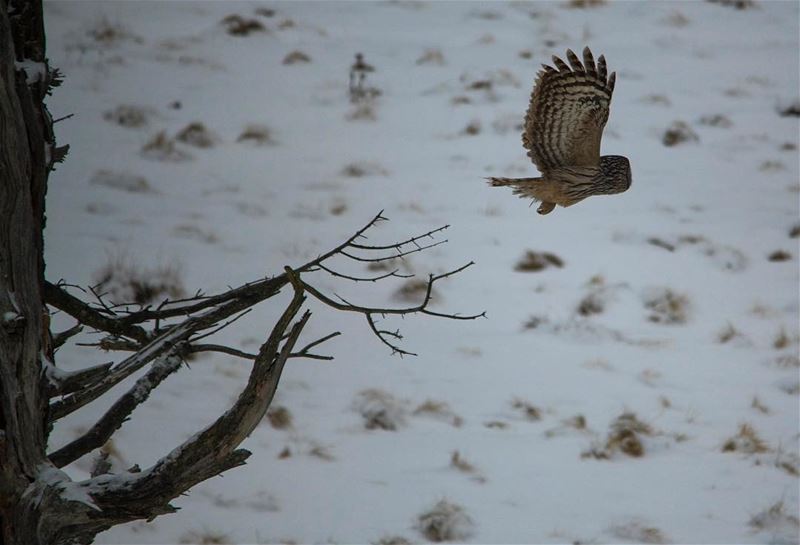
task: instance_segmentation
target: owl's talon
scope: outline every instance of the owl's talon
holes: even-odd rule
[[[537,210],[538,214],[543,215],[549,214],[555,208],[556,204],[557,203],[547,202],[543,202],[538,208]]]

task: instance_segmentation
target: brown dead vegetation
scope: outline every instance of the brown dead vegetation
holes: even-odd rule
[[[536,252],[531,250],[527,250],[525,255],[515,265],[514,270],[518,272],[538,272],[550,267],[563,268],[564,264],[563,260],[555,254],[548,252]]]

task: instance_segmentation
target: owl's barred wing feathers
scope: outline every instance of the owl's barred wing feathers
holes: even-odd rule
[[[564,166],[598,166],[600,158],[600,143],[603,129],[609,116],[609,107],[614,88],[616,76],[613,72],[608,77],[605,58],[600,56],[596,65],[590,50],[587,46],[583,51],[583,63],[572,50],[567,50],[567,63],[557,57],[553,57],[553,67],[544,65],[542,70],[538,73],[525,119],[524,131],[522,137],[524,147],[529,150],[527,154],[543,173]]]

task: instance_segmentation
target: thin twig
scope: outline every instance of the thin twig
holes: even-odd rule
[[[310,349],[342,334],[341,332],[337,331],[310,343],[297,352],[291,353],[289,357],[292,358],[305,358],[323,360],[334,360],[333,356],[327,356],[315,354],[309,352]]]
[[[426,238],[433,238],[434,235],[447,229],[451,226],[448,224],[420,235],[415,236],[403,241],[386,245],[364,245],[353,243],[349,243],[349,247],[366,250],[381,250],[396,249],[409,244],[416,244],[417,241]]]
[[[399,250],[397,254],[385,256],[381,256],[376,258],[366,258],[349,253],[343,250],[340,254],[353,260],[361,262],[380,262],[400,258],[435,247],[447,243],[447,239],[439,241],[430,244],[419,246],[419,245],[412,249],[403,251]]]
[[[318,269],[326,272],[333,276],[342,278],[357,282],[375,282],[389,277],[404,278],[412,278],[414,274],[405,274],[399,273],[399,269],[394,269],[393,271],[374,277],[358,277],[342,274],[319,263]]]
[[[229,320],[216,327],[210,331],[196,337],[189,339],[190,342],[195,342],[204,338],[206,338],[214,334],[227,327],[247,314],[252,311],[252,307],[246,309],[236,316]]]
[[[222,353],[250,360],[257,358],[257,354],[252,354],[230,347],[224,345],[210,344],[201,344],[197,345],[193,344],[188,349],[189,353],[196,353],[209,351]]]

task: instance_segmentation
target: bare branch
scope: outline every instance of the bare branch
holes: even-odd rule
[[[51,403],[49,413],[49,420],[53,421],[61,418],[98,398],[117,384],[161,355],[172,349],[176,344],[187,339],[189,335],[198,328],[197,319],[187,319],[186,321],[155,338],[138,352],[116,365],[101,381],[74,393],[58,401]]]
[[[96,347],[106,351],[116,351],[135,352],[141,349],[143,345],[122,338],[111,336],[103,337],[99,342],[91,343],[76,343],[76,346]]]
[[[290,354],[289,358],[303,358],[323,360],[333,360],[333,356],[326,356],[315,354],[309,352],[310,349],[342,334],[337,331],[308,344],[299,351]]]
[[[414,274],[405,274],[399,273],[399,269],[394,269],[393,271],[374,277],[357,277],[343,274],[335,271],[321,264],[320,263],[317,267],[333,276],[359,282],[375,282],[389,277],[404,278],[412,278]]]
[[[354,234],[341,244],[315,259],[296,269],[297,272],[308,272],[309,269],[318,265],[333,256],[341,253],[347,247],[360,238],[364,238],[364,233],[380,221],[389,221],[382,215],[384,210],[382,210],[363,227],[354,233]]]
[[[210,351],[211,352],[218,352],[246,359],[253,360],[257,358],[257,354],[252,354],[223,345],[213,344],[193,344],[188,349],[189,353],[197,353]]]
[[[189,339],[193,342],[208,337],[218,332],[227,327],[247,314],[252,310],[252,308],[248,308],[243,311],[233,318],[212,329],[212,330],[191,339]]]
[[[49,282],[44,283],[44,297],[47,304],[65,312],[77,320],[80,324],[85,324],[95,329],[107,332],[117,336],[123,336],[134,339],[140,342],[145,342],[149,339],[147,332],[139,326],[123,323],[119,320],[105,315],[70,294],[64,289]]]
[[[374,258],[366,258],[354,255],[341,250],[340,254],[353,260],[361,262],[380,262],[400,258],[438,246],[447,243],[447,239],[443,240],[432,243],[426,245],[418,246],[410,250],[402,250],[398,249],[398,253],[392,255],[382,256]]]
[[[392,337],[399,340],[402,340],[403,336],[399,333],[399,329],[393,332],[385,330],[378,329],[374,320],[372,313],[366,313],[366,319],[371,329],[380,341],[391,349],[392,354],[399,354],[400,356],[407,355],[416,356],[417,354],[403,349],[389,341],[388,341],[386,337]]]
[[[58,348],[64,344],[68,340],[74,336],[78,334],[83,331],[83,326],[79,323],[74,326],[62,332],[53,335],[52,345],[54,349]]]
[[[51,397],[57,395],[66,395],[75,392],[95,383],[107,374],[114,362],[108,362],[65,374],[66,376],[61,380],[57,389],[49,394]]]
[[[380,341],[391,349],[393,354],[406,355],[416,355],[416,354],[403,349],[389,339],[403,339],[399,332],[378,329],[374,319],[374,315],[404,315],[418,313],[437,317],[460,320],[472,320],[481,317],[485,317],[485,312],[469,315],[463,315],[437,312],[429,310],[428,306],[431,300],[434,283],[463,271],[475,263],[470,262],[460,267],[438,275],[430,275],[426,287],[425,294],[422,301],[419,305],[402,308],[390,308],[368,307],[353,304],[336,294],[338,301],[326,296],[313,286],[298,278],[294,280],[302,285],[303,289],[324,304],[338,310],[359,313],[364,315],[370,328]]]
[[[140,473],[127,475],[123,483],[116,486],[111,485],[107,476],[100,476],[89,480],[86,485],[95,503],[102,511],[106,526],[112,518],[117,522],[150,517],[175,510],[168,502],[198,483],[244,463],[250,453],[245,449],[235,449],[252,431],[264,416],[273,397],[285,363],[311,314],[307,310],[298,322],[289,327],[305,300],[302,290],[295,289],[295,295],[273,329],[254,362],[248,383],[233,406],[207,428],[191,438],[162,458],[152,467]],[[288,328],[289,336],[281,345],[281,339]],[[89,524],[101,518],[97,514]]]
[[[353,248],[368,250],[380,250],[397,249],[410,244],[415,244],[416,246],[417,241],[427,238],[433,238],[434,235],[447,229],[451,226],[448,224],[430,231],[421,235],[418,235],[397,243],[386,245],[366,245],[351,243],[348,245]]]
[[[146,401],[152,391],[168,376],[179,369],[183,359],[173,351],[168,354],[159,358],[151,367],[147,373],[137,380],[133,387],[116,401],[108,410],[92,427],[89,431],[58,450],[48,455],[51,463],[60,468],[76,460],[82,456],[106,443],[116,430],[120,428],[137,406]]]

